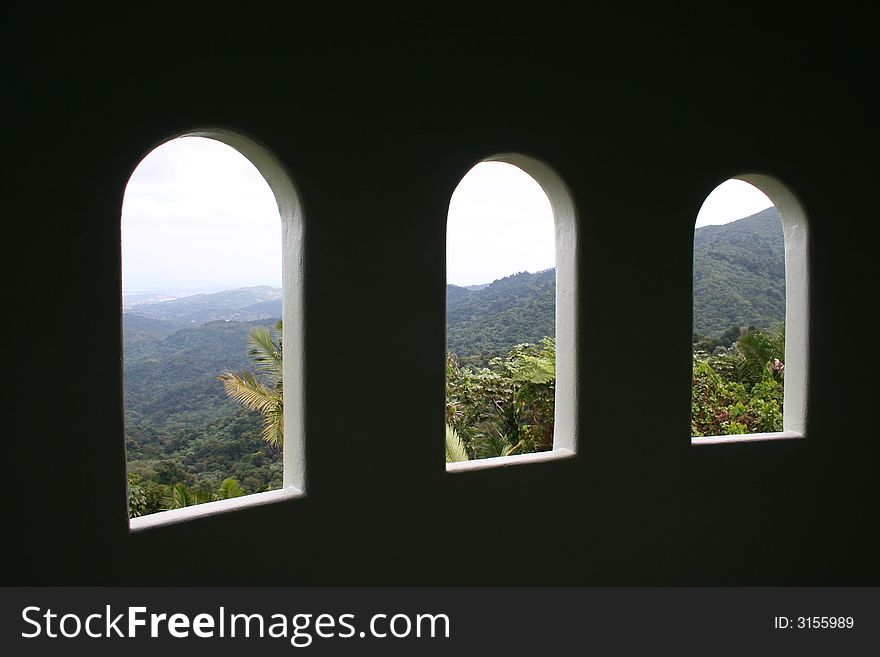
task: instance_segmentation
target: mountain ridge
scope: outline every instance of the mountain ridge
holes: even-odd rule
[[[760,328],[785,319],[785,258],[783,230],[778,212],[774,206],[752,215],[724,225],[705,226],[694,230],[693,291],[694,332],[707,335],[716,335],[733,326],[753,325]]]
[[[784,240],[778,212],[772,207],[728,224],[706,226],[695,229],[693,258],[694,332],[703,335],[718,335],[733,326],[750,325],[766,327],[785,318]],[[480,285],[458,286],[450,283],[446,287],[447,348],[466,363],[477,364],[507,352],[514,345],[523,342],[536,342],[555,333],[555,268],[533,273],[520,272]],[[253,286],[137,305],[123,315],[126,356],[138,356],[153,349],[179,329],[200,327],[210,322],[270,322],[281,315],[281,289],[268,286]]]
[[[282,290],[267,285],[238,288],[209,293],[203,293],[171,299],[140,303],[123,310],[125,315],[136,315],[147,318],[172,322],[182,326],[221,320],[228,321],[250,321],[272,317],[280,317],[281,311]]]

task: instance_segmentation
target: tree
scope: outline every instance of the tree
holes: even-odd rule
[[[778,325],[767,331],[745,330],[730,350],[717,356],[694,352],[692,399],[692,436],[743,434],[761,432],[774,432],[783,430],[784,358],[784,326]]]
[[[736,379],[748,387],[754,386],[768,375],[776,381],[782,381],[785,352],[785,325],[780,323],[765,331],[753,330],[744,332],[736,342],[733,357]]]
[[[167,492],[162,501],[165,510],[182,508],[208,502],[239,497],[245,494],[245,490],[235,478],[226,478],[215,491],[200,491],[191,489],[181,482],[167,488]]]
[[[461,367],[454,354],[447,354],[446,383],[446,423],[456,430],[467,452],[475,458],[481,458],[547,450],[552,448],[554,416],[555,360],[555,340],[546,336],[539,344],[518,344],[504,356],[493,358],[487,367],[473,368]]]
[[[275,336],[266,328],[256,327],[249,332],[248,341],[251,347],[248,354],[255,365],[255,372],[236,372],[226,371],[217,378],[223,383],[226,394],[246,407],[259,413],[263,416],[262,438],[269,444],[279,449],[283,448],[283,411],[282,322],[277,321],[274,328]]]
[[[141,479],[139,475],[132,473],[128,473],[127,477],[128,481],[128,500],[129,514],[132,518],[144,515],[148,512],[148,505],[146,492],[141,484]]]

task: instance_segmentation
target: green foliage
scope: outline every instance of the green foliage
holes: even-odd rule
[[[756,385],[768,376],[776,381],[782,381],[785,333],[784,324],[778,323],[766,331],[752,330],[744,332],[736,343],[735,348],[729,355],[735,370],[735,379],[750,387]]]
[[[738,326],[733,326],[714,337],[695,332],[693,336],[693,348],[695,353],[703,352],[715,355],[725,352],[732,347],[741,335],[744,329]],[[756,330],[753,325],[744,330]]]
[[[505,355],[491,359],[487,367],[474,368],[461,366],[454,354],[447,354],[446,381],[446,424],[455,430],[470,458],[481,458],[547,450],[552,448],[554,412],[555,360],[555,339],[546,336],[537,344],[518,344]]]
[[[446,462],[459,462],[468,460],[468,455],[465,446],[457,432],[452,426],[446,423],[446,437],[445,441],[446,447]]]
[[[186,478],[186,473],[179,463],[173,460],[163,460],[156,465],[155,470],[155,481],[160,484],[171,485]]]
[[[704,353],[695,353],[693,371],[692,404],[692,436],[726,435],[783,431],[784,363],[784,327],[780,325],[766,331],[751,330],[744,332],[730,350],[715,356],[709,356]]]
[[[170,330],[168,324],[160,320],[133,319],[126,314],[124,341],[126,446],[129,475],[129,504],[131,517],[153,513],[175,505],[199,503],[233,494],[233,489],[220,490],[223,480],[234,479],[242,490],[253,492],[280,488],[282,477],[281,452],[261,439],[262,416],[245,409],[228,398],[217,380],[218,373],[231,366],[244,368],[248,364],[247,348],[248,336],[256,326],[269,333],[262,323],[216,322],[197,327]],[[176,485],[185,486],[187,495],[179,487],[175,496],[171,488]]]
[[[226,371],[218,377],[223,384],[227,395],[251,410],[256,411],[262,415],[263,421],[262,437],[272,446],[280,449],[283,445],[283,363],[281,333],[283,324],[279,321],[275,325],[276,339],[267,329],[260,327],[253,328],[249,335],[250,350],[248,355],[254,362],[257,373]],[[267,383],[258,378],[261,374]]]
[[[253,328],[265,325],[272,320],[249,323],[219,321],[196,327],[183,328],[163,337],[161,331],[151,338],[143,333],[131,335],[128,329],[130,322],[126,320],[123,338],[124,352],[124,402],[126,429],[131,433],[160,431],[168,434],[180,429],[193,429],[235,413],[238,405],[227,397],[222,386],[217,383],[217,375],[225,370],[245,369],[250,363],[247,355],[249,334]]]
[[[478,442],[476,450],[476,458],[488,458],[514,455],[522,448],[523,444],[522,440],[515,445],[512,445],[509,438],[496,430],[488,433]]]
[[[226,478],[221,484],[216,494],[216,499],[231,499],[244,495],[244,489],[237,480],[230,478]]]
[[[256,492],[281,488],[282,466],[280,451],[265,443],[260,436],[260,417],[240,408],[230,416],[195,429],[180,429],[171,434],[157,433],[149,443],[140,443],[129,436],[127,446],[129,472],[136,476],[147,498],[147,509],[143,513],[152,513],[164,508],[163,497],[167,497],[169,486],[178,483],[209,494],[219,487],[226,478],[234,478],[249,491]]]
[[[160,484],[154,481],[143,481],[138,473],[129,473],[129,515],[133,518],[165,510],[177,509],[207,502],[240,497],[246,493],[245,489],[235,478],[226,478],[215,490],[205,486],[189,486],[182,482],[171,484]]]
[[[148,504],[146,492],[145,488],[141,484],[140,476],[134,473],[128,473],[128,504],[130,517],[138,517],[147,513]]]
[[[127,406],[126,438],[129,466],[129,504],[132,517],[167,509],[181,508],[209,501],[237,497],[244,494],[246,489],[256,491],[280,487],[282,471],[280,453],[283,432],[282,345],[267,328],[248,326],[249,356],[255,365],[256,373],[226,372],[219,377],[246,407],[262,412],[261,417],[244,413],[234,405],[217,419],[209,407],[200,415],[201,422],[169,421],[167,415],[150,413],[150,406],[136,406],[140,413]],[[165,339],[179,341],[182,333],[212,335],[218,328],[239,330],[237,323],[225,323],[176,332]],[[177,381],[186,380],[191,371],[183,367]],[[274,328],[280,336],[281,325],[278,321]],[[201,368],[209,361],[210,357],[201,359]],[[246,395],[255,392],[259,393],[249,399]],[[260,440],[260,432],[266,440],[269,444]],[[265,424],[261,432],[258,425]]]
[[[197,503],[197,499],[195,494],[188,490],[183,483],[171,485],[167,495],[163,500],[165,509],[177,509],[186,507]]]

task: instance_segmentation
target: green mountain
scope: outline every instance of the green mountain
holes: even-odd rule
[[[495,281],[488,285],[464,287],[447,285],[447,350],[457,355],[462,364],[483,364],[491,358],[507,353],[515,344],[526,342],[538,342],[542,337],[555,335],[555,268],[536,273],[521,272]]]
[[[785,297],[784,240],[780,218],[774,206],[754,215],[720,226],[707,226],[696,229],[694,240],[694,331],[704,335],[716,335],[731,327],[749,325],[764,328],[785,318]]]
[[[250,368],[247,339],[249,331],[255,326],[272,327],[281,313],[281,290],[267,286],[258,286],[139,304],[123,314],[124,390],[126,421],[129,426],[143,425],[155,430],[166,430],[179,426],[193,426],[218,420],[240,411],[240,406],[227,398],[217,376],[227,369],[237,370]]]
[[[247,337],[253,326],[272,326],[273,320],[249,322],[221,321],[211,322],[197,327],[180,329],[164,336],[146,336],[142,333],[129,333],[127,317],[123,342],[124,349],[123,390],[127,420],[147,420],[152,426],[165,428],[178,425],[219,419],[239,407],[227,398],[217,376],[226,369],[236,370],[249,368]],[[167,323],[158,325],[161,330],[167,330]]]
[[[214,321],[196,327],[178,328],[174,322],[127,313],[123,315],[124,379],[123,385],[127,458],[130,470],[148,480],[171,484],[182,482],[214,489],[227,477],[235,477],[250,492],[281,486],[281,454],[263,442],[260,436],[260,417],[228,399],[217,376],[226,369],[252,369],[248,356],[247,335],[254,326],[273,326],[274,320],[268,319],[248,322]]]

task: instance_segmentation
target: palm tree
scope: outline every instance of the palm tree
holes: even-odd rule
[[[779,323],[767,330],[753,330],[744,332],[736,343],[733,358],[734,367],[737,380],[750,388],[767,376],[771,376],[778,381],[782,381],[784,368],[785,336],[784,324]]]
[[[282,321],[277,321],[274,327],[276,337],[268,328],[256,327],[249,332],[248,341],[251,348],[248,353],[255,366],[255,372],[236,372],[226,371],[218,377],[223,384],[227,395],[247,408],[259,412],[263,417],[262,437],[269,444],[279,449],[283,447],[284,428],[283,423],[282,339]]]

